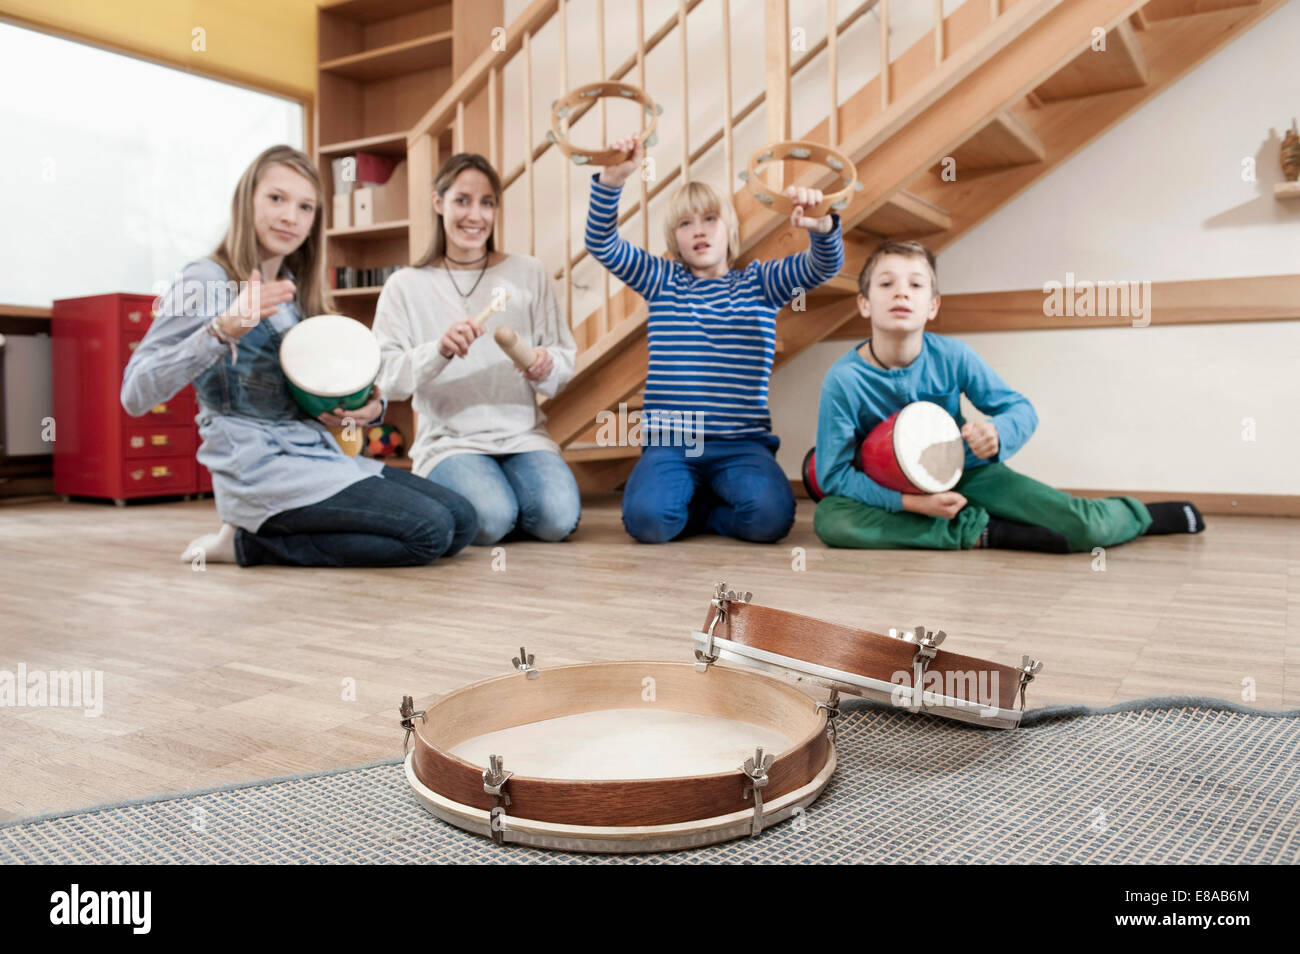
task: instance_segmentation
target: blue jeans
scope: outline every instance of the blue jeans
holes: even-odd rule
[[[704,531],[754,542],[775,542],[787,535],[794,522],[795,502],[788,478],[774,460],[779,438],[770,434],[757,439],[705,438],[699,457],[686,457],[686,447],[646,446],[625,487],[622,507],[623,523],[628,533],[642,543],[657,543]]]
[[[473,543],[482,546],[492,545],[516,529],[540,540],[551,542],[563,540],[575,530],[579,522],[581,505],[576,479],[561,456],[551,451],[533,451],[522,453],[496,456],[473,453],[459,453],[445,459],[436,465],[428,477],[429,481],[453,491],[471,502],[477,514],[479,529]]]
[[[366,477],[323,501],[275,514],[264,522],[256,534],[239,529],[234,540],[238,565],[276,564],[300,566],[422,566],[460,551],[478,531],[474,507],[460,496],[402,470],[385,466],[381,476]]]

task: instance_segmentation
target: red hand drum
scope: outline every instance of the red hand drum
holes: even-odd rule
[[[962,477],[964,465],[964,444],[956,421],[944,408],[932,402],[918,401],[909,404],[872,429],[859,447],[857,464],[864,473],[880,485],[903,493],[930,494],[950,490]]]

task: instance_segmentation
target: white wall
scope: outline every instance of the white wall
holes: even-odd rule
[[[1081,279],[1170,281],[1289,274],[1300,272],[1300,203],[1274,200],[1280,135],[1300,108],[1294,41],[1300,34],[1300,2],[1282,7],[1042,179],[941,253],[940,288],[949,293],[1038,288],[1071,272]],[[1300,321],[1183,326],[962,334],[1002,377],[1034,402],[1040,418],[1038,431],[1012,465],[1054,485],[1080,488],[1300,494]],[[771,392],[774,428],[784,443],[778,460],[792,477],[814,437],[818,394],[825,370],[854,343],[838,340],[812,347],[774,375]],[[1254,158],[1258,182],[1243,181],[1243,159]],[[1244,418],[1254,419],[1256,440],[1242,440]]]

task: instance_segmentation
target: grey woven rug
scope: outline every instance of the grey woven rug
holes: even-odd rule
[[[682,863],[1294,863],[1300,860],[1300,712],[1262,713],[1213,699],[1148,699],[1104,709],[1065,707],[1030,711],[1018,731],[987,730],[856,701],[846,702],[839,732],[839,766],[824,795],[803,814],[750,838],[703,849],[647,856],[570,855],[515,846],[502,847],[444,824],[424,811],[409,791],[398,759],[352,769],[282,779],[0,825],[0,861],[7,863]]]

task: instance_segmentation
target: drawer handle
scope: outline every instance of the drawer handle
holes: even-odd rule
[[[138,449],[144,447],[144,438],[138,435],[136,435],[131,437],[130,442],[130,446],[134,449]]]
[[[167,446],[169,443],[169,439],[167,435],[163,434],[151,435],[151,444],[154,446]]]
[[[168,405],[165,403],[161,403],[156,405],[151,409],[150,413],[157,414],[164,414],[168,413]]]
[[[170,476],[170,469],[165,465],[157,465],[152,467],[150,472],[152,477],[157,478],[164,478]]]
[[[129,475],[133,481],[140,481],[144,476],[144,470],[140,469],[130,471]]]
[[[140,323],[142,316],[142,312],[138,311],[133,311],[128,313],[128,320],[134,323]]]

